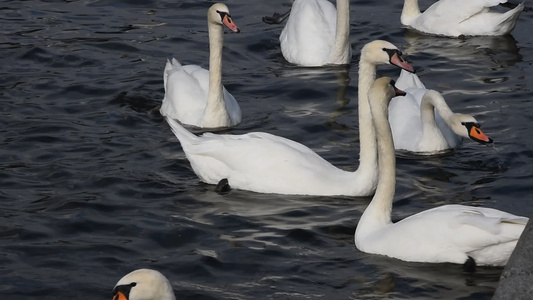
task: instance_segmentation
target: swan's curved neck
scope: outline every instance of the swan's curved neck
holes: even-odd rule
[[[229,117],[226,110],[223,94],[222,75],[222,61],[223,39],[223,26],[208,21],[209,46],[210,50],[209,63],[209,86],[207,103],[204,114],[204,120],[212,120],[220,118],[220,112],[224,111],[228,119]],[[217,127],[217,125],[210,126],[209,124],[203,124],[204,127]]]
[[[362,172],[377,179],[377,156],[375,132],[372,119],[368,98],[368,91],[372,84],[376,76],[376,65],[361,59],[359,63],[358,96],[358,108],[360,149],[360,163],[358,171]]]
[[[336,3],[337,12],[336,29],[335,41],[330,53],[329,60],[339,62],[341,61],[349,65],[351,58],[351,45],[349,40],[350,26],[350,15],[349,0],[337,0]]]
[[[421,102],[421,118],[424,128],[430,126],[436,126],[434,109],[435,109],[442,118],[448,125],[448,126],[453,127],[452,118],[454,113],[447,104],[441,94],[433,90],[428,90],[424,95]]]
[[[414,20],[421,14],[418,3],[418,0],[405,0],[404,3],[401,16],[401,23],[404,25],[411,25]]]
[[[387,102],[374,99],[371,108],[375,128],[378,147],[379,167],[379,180],[376,192],[371,202],[364,212],[358,224],[356,231],[356,240],[363,235],[380,229],[392,223],[391,218],[392,203],[395,191],[396,177],[396,166],[395,153],[391,129],[388,121]]]

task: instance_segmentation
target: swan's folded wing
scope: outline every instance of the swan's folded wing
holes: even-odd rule
[[[273,164],[284,162],[288,162],[295,167],[298,166],[306,167],[321,165],[327,168],[335,167],[321,157],[309,148],[301,144],[285,138],[262,132],[255,132],[242,135],[220,135],[209,133],[203,134],[201,140],[195,143],[194,149],[189,149],[190,154],[209,156],[222,161],[229,165],[246,165],[248,162],[250,166],[258,163]]]
[[[520,236],[529,218],[514,215],[494,209],[477,207],[463,207],[449,222],[450,228],[457,232],[459,236],[466,234],[469,236],[467,243],[469,247],[479,248],[494,244],[504,243],[517,240]]]
[[[395,86],[400,89],[405,91],[406,89],[411,88],[426,89],[425,85],[423,84],[417,75],[406,71],[402,69],[400,73],[400,75],[396,81]]]
[[[414,151],[413,147],[418,144],[422,136],[422,125],[420,115],[420,99],[417,98],[417,93],[411,93],[417,89],[405,89],[407,95],[393,98],[389,105],[388,112],[389,110],[389,122],[391,127],[395,149],[406,150],[410,150]]]
[[[507,2],[507,0],[467,0],[469,1],[461,0],[440,0],[428,8],[423,14],[426,15],[437,22],[445,21],[451,24],[458,24],[483,11],[498,4]]]
[[[203,114],[207,99],[207,85],[202,78],[209,72],[198,66],[186,66],[172,69],[168,71],[167,84],[163,101],[160,111],[163,116],[168,116],[174,119],[177,119],[186,124],[198,124],[198,120]]]

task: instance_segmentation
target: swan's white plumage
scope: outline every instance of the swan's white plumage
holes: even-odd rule
[[[446,205],[427,210],[394,223],[390,220],[396,180],[395,170],[396,165],[391,128],[387,121],[387,105],[393,93],[385,89],[385,84],[391,81],[387,78],[378,79],[369,92],[369,99],[378,141],[379,168],[380,178],[376,192],[371,202],[361,217],[355,232],[355,244],[359,250],[369,253],[385,255],[407,261],[441,263],[465,263],[469,257],[473,258],[477,265],[489,265],[500,266],[505,265],[529,219],[494,209],[459,205]]]
[[[127,274],[119,280],[115,286],[113,299],[126,299],[122,285],[129,291],[129,295],[128,300],[176,300],[171,284],[164,275],[157,271],[149,269],[138,269]]]
[[[456,37],[461,35],[474,36],[480,35],[484,36],[503,35],[510,33],[514,28],[517,20],[524,7],[523,2],[515,8],[504,13],[495,12],[489,8],[499,4],[507,2],[507,0],[471,0],[467,1],[459,0],[441,0],[433,4],[425,11],[421,13],[418,7],[418,0],[405,0],[400,22],[405,25],[426,33]]]
[[[167,121],[180,141],[184,151],[196,174],[202,181],[212,184],[216,184],[225,177],[233,188],[265,193],[295,194],[332,195],[372,194],[375,183],[367,182],[370,178],[357,177],[354,173],[342,170],[332,165],[310,149],[303,145],[285,138],[266,133],[257,132],[241,135],[221,135],[206,133],[199,137],[193,136],[177,122],[167,118]]]
[[[209,87],[209,71],[197,65],[187,65],[183,66],[175,59],[167,61],[165,69],[164,79],[165,85],[165,94],[160,111],[163,116],[167,116],[178,120],[182,123],[199,127],[203,127],[204,119],[204,114],[207,103]],[[226,123],[214,127],[225,127],[234,126],[241,122],[242,116],[239,105],[235,98],[227,91],[225,87],[222,87],[224,101],[227,113],[229,116],[229,123],[222,121],[219,123]]]
[[[396,86],[406,92],[406,96],[393,98],[389,106],[389,119],[394,139],[394,145],[395,149],[427,154],[436,153],[457,147],[462,137],[468,137],[468,132],[464,126],[461,126],[461,122],[472,122],[477,123],[476,119],[469,115],[455,114],[450,110],[442,96],[434,91],[426,89],[424,85],[416,75],[402,70],[400,76],[396,82]],[[422,112],[422,102],[425,96],[429,102],[429,100],[438,104],[433,120],[424,118]],[[439,110],[443,115],[439,115]]]
[[[360,166],[355,172],[344,171],[332,165],[306,146],[279,136],[258,132],[239,135],[219,135],[208,133],[196,137],[173,119],[166,118],[174,133],[179,140],[186,155],[194,171],[202,181],[216,185],[221,179],[227,179],[229,184],[233,188],[265,193],[321,195],[335,195],[368,196],[374,192],[377,181],[377,159],[374,133],[369,116],[369,107],[366,93],[375,76],[377,65],[393,63],[398,66],[412,70],[411,66],[403,60],[398,49],[389,42],[379,40],[368,43],[361,51],[359,75],[359,119],[360,141]]]
[[[227,13],[226,20],[231,20],[226,4],[214,3],[208,11],[208,21],[210,50],[209,71],[197,65],[190,65],[182,66],[175,58],[167,62],[163,74],[165,93],[160,110],[161,115],[178,120],[184,124],[205,128],[226,127],[234,126],[242,121],[241,111],[236,99],[222,86],[222,58],[223,36],[223,23],[220,12]],[[233,30],[239,30],[232,22]]]
[[[337,10],[333,4],[326,0],[295,0],[292,6],[289,18],[280,36],[280,43],[282,54],[288,62],[303,66],[321,66],[329,64],[349,64],[351,59],[351,45],[349,39],[349,1],[345,0],[338,0],[337,5],[341,10],[339,15],[337,14]],[[342,29],[337,27],[337,17],[340,16],[339,26],[345,26]],[[337,46],[336,39],[339,39]]]

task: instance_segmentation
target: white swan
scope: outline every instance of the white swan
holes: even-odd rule
[[[295,0],[292,6],[289,17],[285,26],[280,35],[280,45],[283,56],[288,62],[302,66],[320,66],[333,64],[340,65],[350,63],[352,54],[349,35],[350,31],[350,15],[349,0],[337,0],[337,8],[330,2],[326,0]]]
[[[421,14],[418,4],[418,0],[405,0],[401,16],[401,23],[420,31],[426,33],[456,37],[461,35],[472,36],[487,36],[504,35],[509,33],[514,29],[517,20],[524,7],[523,2],[515,8],[504,13],[499,13],[491,10],[490,8],[499,4],[507,2],[507,0],[441,0],[433,4],[425,11]]]
[[[138,269],[126,275],[119,280],[115,286],[113,292],[113,300],[176,300],[171,284],[164,275],[157,271],[149,269]]]
[[[407,93],[405,97],[393,98],[389,106],[389,119],[392,130],[395,149],[409,151],[429,155],[455,148],[463,137],[469,138],[482,144],[489,144],[493,141],[481,131],[478,121],[472,115],[455,113],[451,110],[440,93],[433,90],[427,90],[417,75],[402,71],[395,85]]]
[[[225,179],[232,188],[265,193],[323,195],[350,195],[365,196],[373,194],[377,181],[377,160],[376,145],[366,92],[376,76],[376,66],[382,64],[391,64],[413,71],[412,67],[404,61],[399,50],[389,42],[381,41],[373,41],[362,48],[359,69],[359,120],[360,142],[360,164],[358,170],[354,172],[345,171],[332,165],[306,146],[279,136],[258,132],[241,135],[219,135],[208,133],[198,136],[192,134],[172,119],[166,119],[179,141],[194,171],[201,180],[207,183],[216,184]]]
[[[392,86],[386,87],[391,78],[379,78],[369,91],[369,99],[378,141],[379,173],[380,177],[376,192],[360,219],[355,232],[355,246],[363,252],[385,255],[407,261],[441,263],[445,262],[472,265],[487,265],[500,266],[505,265],[529,219],[494,209],[459,205],[446,205],[427,210],[404,219],[396,223],[391,223],[391,213],[395,187],[395,154],[390,126],[387,120],[387,105],[394,93]]]
[[[231,127],[241,122],[241,111],[236,99],[222,86],[222,59],[223,37],[223,24],[235,32],[240,31],[233,21],[225,4],[215,3],[209,9],[207,14],[210,50],[209,65],[209,71],[197,65],[189,65],[183,66],[175,59],[167,62],[164,72],[164,79],[165,95],[160,110],[161,115],[176,119],[185,124],[203,128]]]

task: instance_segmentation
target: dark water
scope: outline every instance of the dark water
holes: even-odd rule
[[[464,273],[459,266],[409,263],[358,252],[353,243],[354,229],[370,198],[284,196],[235,191],[219,196],[211,186],[200,183],[192,171],[178,143],[157,110],[163,95],[162,72],[166,59],[174,56],[185,63],[208,65],[206,11],[212,2],[195,1],[4,1],[0,6],[0,102],[0,299],[111,299],[111,289],[122,275],[141,266],[158,269],[170,279],[179,299],[490,299],[502,269],[481,267],[473,274]],[[475,114],[496,145],[487,148],[466,140],[456,151],[436,158],[422,158],[399,154],[397,193],[393,214],[396,219],[442,204],[455,203],[492,207],[527,216],[532,214],[533,145],[530,123],[532,119],[533,48],[531,31],[532,13],[523,13],[511,37],[454,39],[418,35],[400,27],[401,2],[351,1],[351,35],[354,51],[351,69],[335,68],[302,69],[287,64],[280,55],[278,39],[282,26],[267,26],[260,17],[289,8],[285,0],[257,1],[226,1],[242,33],[225,33],[223,83],[241,104],[244,122],[229,132],[265,131],[302,142],[341,168],[354,170],[358,163],[357,92],[357,62],[362,45],[374,39],[387,39],[403,49],[427,87],[443,92],[453,110]],[[399,70],[382,67],[379,74],[397,76]],[[432,1],[422,1],[423,9]]]

